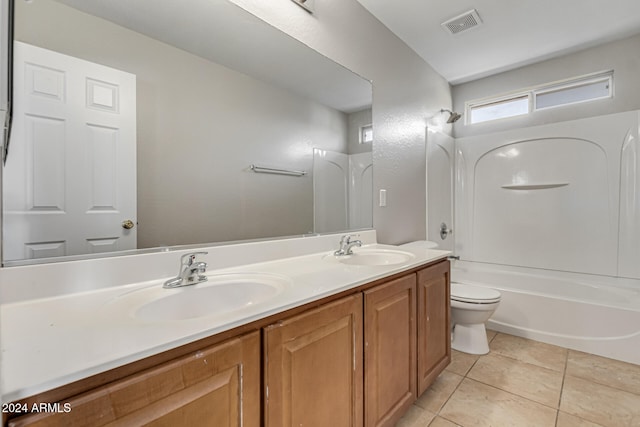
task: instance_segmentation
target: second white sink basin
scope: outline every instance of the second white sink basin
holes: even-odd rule
[[[363,248],[361,249],[354,249],[352,255],[344,255],[340,256],[330,255],[325,256],[326,261],[337,262],[349,265],[378,266],[403,264],[409,261],[415,257],[412,253],[398,250],[373,248]]]
[[[121,297],[118,302],[129,305],[129,313],[133,318],[146,322],[164,322],[185,320],[217,315],[221,315],[255,306],[271,300],[280,294],[290,285],[290,281],[286,278],[275,275],[254,273],[239,273],[237,274],[224,274],[208,276],[208,281],[194,285],[171,289],[166,289],[159,285],[132,292]]]

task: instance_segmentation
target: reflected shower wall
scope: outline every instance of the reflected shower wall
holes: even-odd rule
[[[314,216],[314,232],[318,233],[339,231],[350,229],[368,228],[372,226],[372,152],[353,154],[347,154],[326,150],[314,149],[313,170]]]
[[[373,199],[373,181],[372,152],[363,152],[365,153],[349,154],[349,184],[347,188],[348,192],[348,206],[349,220],[348,229],[359,229],[372,227],[373,221],[372,213]]]

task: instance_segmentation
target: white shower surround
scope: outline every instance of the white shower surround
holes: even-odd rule
[[[465,138],[456,140],[455,201],[455,251],[461,258],[451,273],[454,281],[499,289],[503,294],[501,305],[488,325],[494,329],[566,347],[640,364],[640,268],[640,160],[639,111],[621,113]]]

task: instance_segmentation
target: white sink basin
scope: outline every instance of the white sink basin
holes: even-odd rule
[[[364,249],[354,249],[352,255],[346,255],[340,256],[330,255],[324,256],[325,260],[332,262],[337,262],[349,265],[376,266],[397,265],[405,263],[416,257],[411,253],[398,250],[384,249]]]
[[[128,293],[118,299],[118,303],[128,304],[130,316],[144,322],[166,322],[193,319],[209,316],[217,316],[259,305],[269,301],[276,297],[290,285],[290,281],[286,278],[275,275],[254,273],[209,275],[208,282],[171,289],[162,288],[161,284]]]

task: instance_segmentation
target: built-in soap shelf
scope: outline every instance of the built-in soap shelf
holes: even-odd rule
[[[549,183],[527,184],[509,184],[503,185],[500,187],[504,189],[515,190],[532,190],[547,189],[563,187],[570,184],[566,182],[564,183]]]

